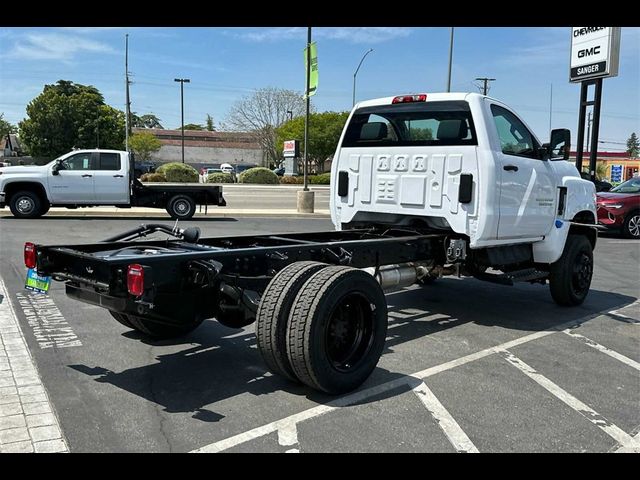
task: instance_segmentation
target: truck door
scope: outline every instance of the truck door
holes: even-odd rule
[[[122,158],[121,154],[116,152],[96,152],[95,155],[96,168],[94,174],[95,196],[96,203],[103,204],[129,204],[129,184],[128,163],[125,158]]]
[[[544,236],[549,232],[555,218],[555,196],[554,177],[551,162],[542,160],[539,154],[539,144],[527,127],[514,113],[502,106],[492,103],[490,107],[500,143],[500,150],[495,152],[496,158],[496,166],[501,169],[498,175],[500,192],[498,238],[530,238]]]
[[[58,175],[53,175],[52,171],[49,172],[48,181],[51,198],[51,203],[74,204],[93,203],[95,198],[94,193],[94,173],[91,160],[92,152],[85,152],[69,156],[62,161]]]

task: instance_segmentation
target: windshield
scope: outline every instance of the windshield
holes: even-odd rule
[[[636,177],[628,180],[614,188],[609,191],[617,193],[640,193],[640,177]]]
[[[426,102],[386,105],[359,108],[353,115],[344,137],[342,147],[416,146],[465,145],[477,145],[475,131],[468,103],[463,101],[445,101],[443,102]]]

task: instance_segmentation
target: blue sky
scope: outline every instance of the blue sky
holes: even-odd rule
[[[129,33],[129,68],[134,82],[131,88],[132,110],[139,114],[155,113],[167,128],[180,127],[180,86],[172,80],[177,77],[190,78],[192,83],[185,85],[185,123],[203,123],[208,112],[216,122],[224,121],[230,106],[237,100],[257,88],[273,86],[302,91],[304,87],[303,49],[306,41],[306,27],[133,28],[129,27],[4,28],[0,29],[0,110],[8,121],[16,123],[24,117],[26,104],[42,91],[44,85],[62,79],[96,86],[110,105],[124,110],[124,34]],[[552,128],[570,128],[575,139],[580,86],[568,82],[570,28],[512,27],[461,27],[455,29],[452,91],[477,91],[475,77],[495,77],[489,94],[516,108],[543,141],[548,138],[550,90],[553,83]],[[357,100],[407,93],[444,91],[446,87],[449,39],[449,29],[445,27],[319,27],[312,30],[317,45],[320,78],[318,92],[313,101],[317,110],[348,110],[351,106],[353,73],[364,53],[372,47],[357,76]],[[601,150],[624,150],[624,143],[632,131],[640,133],[640,28],[623,26],[619,77],[605,80],[604,85],[600,139],[612,143],[602,144]]]

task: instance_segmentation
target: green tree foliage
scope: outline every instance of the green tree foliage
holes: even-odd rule
[[[0,139],[4,138],[8,134],[13,134],[17,132],[17,127],[4,119],[4,113],[0,113]]]
[[[207,183],[234,183],[234,179],[232,174],[228,173],[220,172],[218,173],[213,173],[208,175],[207,179]]]
[[[155,128],[162,129],[164,128],[161,123],[161,121],[156,115],[150,114],[146,114],[139,117],[135,112],[131,112],[131,126],[137,128]]]
[[[190,124],[185,124],[184,127],[185,130],[191,130],[204,131],[205,129],[205,127],[199,124],[189,123]]]
[[[348,117],[348,112],[324,112],[322,113],[315,113],[310,115],[309,143],[310,143],[308,155],[310,160],[315,160],[320,170],[324,171],[324,163],[326,159],[334,154],[336,147],[345,124]],[[277,148],[281,158],[284,141],[288,140],[297,139],[301,141],[301,155],[304,150],[304,117],[299,117],[285,123],[276,130],[277,136]]]
[[[324,185],[328,185],[330,184],[331,174],[329,173],[324,173],[322,174],[309,176],[309,184]]]
[[[138,132],[133,134],[129,140],[130,147],[136,155],[136,159],[140,161],[147,161],[151,159],[151,154],[158,151],[162,145],[161,141],[150,132]]]
[[[214,131],[216,130],[213,119],[211,115],[207,114],[206,121],[206,130],[209,131]]]
[[[256,184],[279,184],[279,179],[277,175],[270,170],[266,168],[262,167],[256,167],[247,170],[241,173],[239,177],[239,183]]]
[[[156,172],[164,175],[168,182],[176,182],[197,183],[199,179],[199,175],[196,169],[189,165],[177,162],[171,162],[173,163],[162,164],[156,171]]]
[[[637,136],[635,132],[632,133],[627,141],[627,152],[630,158],[637,159],[640,154],[640,141]]]
[[[60,79],[55,85],[45,85],[43,92],[29,103],[26,110],[29,117],[19,123],[21,139],[33,156],[54,157],[70,151],[74,148],[99,148],[124,149],[125,117],[124,113],[105,104],[103,97],[95,87],[78,84]]]

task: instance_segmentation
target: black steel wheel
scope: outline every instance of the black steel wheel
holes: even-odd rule
[[[288,323],[292,305],[301,287],[314,273],[327,266],[327,264],[309,261],[301,261],[289,265],[276,274],[265,290],[261,298],[256,317],[256,335],[258,348],[269,370],[292,381],[298,381],[288,359],[286,345],[286,336]]]
[[[42,213],[42,203],[40,197],[35,193],[31,191],[21,191],[12,195],[9,204],[10,209],[13,215],[17,218],[38,218]]]
[[[189,219],[194,215],[196,207],[194,200],[189,195],[176,195],[170,199],[167,205],[167,211],[173,219]]]
[[[301,288],[293,304],[287,328],[287,354],[294,373],[304,383],[313,388],[332,394],[345,393],[358,387],[367,379],[377,364],[383,350],[387,328],[387,306],[384,294],[377,281],[368,273],[350,267],[332,266],[316,272]]]
[[[568,235],[563,253],[559,260],[551,265],[549,279],[551,295],[556,303],[563,306],[575,306],[583,303],[589,291],[593,273],[593,253],[591,243],[584,235]]]

